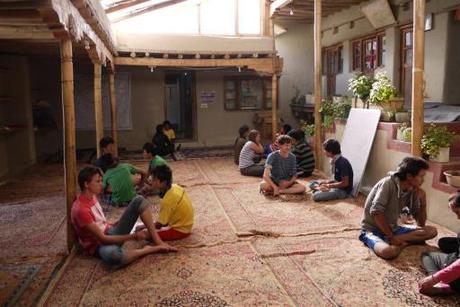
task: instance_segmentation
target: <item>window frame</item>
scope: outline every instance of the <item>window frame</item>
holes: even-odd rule
[[[322,48],[322,75],[325,76],[329,75],[329,69],[330,59],[329,55],[330,55],[335,53],[335,60],[333,72],[334,75],[342,74],[344,65],[343,63],[344,59],[343,54],[344,51],[343,44],[341,43],[330,46]]]
[[[385,31],[379,31],[372,34],[356,38],[350,41],[351,50],[350,55],[350,72],[364,72],[365,68],[366,46],[366,42],[372,42],[376,41],[377,48],[376,48],[374,56],[376,57],[376,66],[369,69],[375,72],[375,69],[385,67],[383,63],[383,54],[384,56],[383,47],[383,37],[386,41],[386,36]],[[358,49],[360,53],[358,57],[355,53]]]
[[[224,76],[223,81],[223,95],[224,111],[254,111],[271,110],[273,106],[267,106],[268,91],[270,90],[273,96],[272,82],[272,78],[267,76],[250,76]],[[241,82],[247,80],[260,80],[262,85],[262,108],[241,109]],[[227,81],[231,81],[235,82],[235,108],[227,108],[227,93],[230,90],[226,87]],[[265,86],[269,83],[269,87]]]

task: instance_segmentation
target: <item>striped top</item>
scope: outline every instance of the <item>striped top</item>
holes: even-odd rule
[[[292,152],[296,157],[298,171],[303,171],[303,176],[310,176],[314,170],[315,166],[315,158],[313,153],[309,145],[310,144],[308,144],[304,142],[300,142],[293,148]]]
[[[270,176],[274,183],[278,185],[281,180],[289,180],[295,175],[297,171],[296,162],[296,157],[290,152],[286,158],[282,156],[279,150],[274,152],[273,152],[268,156],[266,161],[265,168],[271,168]]]
[[[254,159],[256,157],[256,153],[255,152],[251,147],[254,143],[255,146],[255,143],[251,141],[247,141],[241,150],[239,160],[239,169],[243,169],[251,166],[255,164]]]

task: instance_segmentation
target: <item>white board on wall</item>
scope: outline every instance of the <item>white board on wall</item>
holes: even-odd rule
[[[380,118],[381,112],[379,109],[361,109],[353,108],[350,112],[344,132],[341,145],[342,155],[348,159],[352,166],[354,175],[353,186],[353,196],[357,195],[366,167],[372,147]]]
[[[76,74],[74,81],[74,87],[76,123],[76,130],[87,131],[95,130],[94,97],[94,78],[92,74]],[[131,81],[129,73],[117,73],[115,76],[117,115],[117,130],[132,130],[131,102]],[[110,98],[109,91],[108,76],[103,75],[102,80],[102,94],[103,108],[104,130],[111,130]]]

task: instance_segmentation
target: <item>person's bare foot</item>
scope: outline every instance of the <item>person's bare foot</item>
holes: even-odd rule
[[[142,250],[146,251],[149,253],[147,254],[160,253],[165,253],[169,252],[169,250],[166,246],[160,245],[152,245],[148,244],[143,247],[142,246]]]

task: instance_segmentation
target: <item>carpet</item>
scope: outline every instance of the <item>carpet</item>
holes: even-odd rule
[[[234,153],[234,149],[233,146],[218,146],[214,147],[209,147],[187,148],[183,148],[177,152],[179,156],[183,159],[192,159],[215,158],[226,158],[233,157]],[[119,153],[122,160],[128,160],[132,161],[139,160],[143,160],[142,151],[127,151]],[[171,162],[171,156],[169,155],[164,157],[162,157]]]

